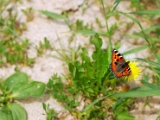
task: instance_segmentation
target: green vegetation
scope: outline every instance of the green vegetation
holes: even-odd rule
[[[106,117],[110,117],[114,118],[113,116],[110,116],[106,114],[106,110],[107,111],[112,108],[114,104],[118,99],[119,98],[110,99],[112,98],[107,98],[93,106],[89,109],[81,112],[75,109],[79,104],[78,98],[82,95],[84,97],[90,101],[89,103],[97,99],[101,96],[106,96],[111,95],[117,92],[117,84],[121,82],[125,82],[126,81],[121,81],[115,80],[115,79],[109,68],[111,60],[110,59],[110,50],[109,48],[105,50],[105,51],[101,49],[102,43],[102,39],[100,39],[97,33],[90,41],[95,46],[95,50],[92,55],[92,61],[91,59],[88,55],[87,49],[82,47],[80,55],[81,61],[77,60],[68,64],[69,69],[70,73],[70,83],[66,84],[62,84],[62,79],[56,75],[53,76],[49,81],[47,86],[52,97],[56,98],[59,102],[63,103],[64,107],[71,112],[81,119],[103,119]],[[130,117],[133,118],[135,117],[131,117],[128,113],[128,111],[130,104],[134,101],[131,99],[120,100],[121,103],[113,110],[117,116],[115,118],[123,117],[121,118],[128,117],[126,118]],[[118,114],[123,111],[124,115],[124,116],[122,117],[122,114]],[[108,104],[107,101],[111,101]],[[112,88],[113,89],[108,89],[108,88]],[[128,102],[124,101],[127,100]]]
[[[52,119],[56,117],[56,114],[54,110],[49,108],[49,104],[45,105],[47,104],[43,103],[43,109],[45,110],[46,114],[46,120],[54,120]]]
[[[0,92],[1,90],[0,97],[0,120],[25,120],[27,119],[27,115],[23,107],[17,103],[16,104],[15,100],[24,99],[30,97],[41,97],[43,94],[45,90],[45,84],[37,81],[32,80],[32,82],[29,78],[28,75],[24,73],[19,72],[17,73],[16,73],[7,78],[6,80],[0,83]]]
[[[24,40],[19,37],[26,28],[24,23],[20,23],[20,22],[16,20],[17,16],[17,14],[13,12],[13,8],[9,9],[8,10],[8,14],[7,16],[3,15],[3,13],[6,14],[5,12],[7,8],[6,8],[9,4],[12,1],[0,1],[0,13],[2,13],[0,16],[0,27],[1,31],[0,36],[0,59],[0,66],[5,66],[5,65],[10,63],[11,64],[19,64],[30,65],[34,62],[34,58],[28,58],[27,52],[29,45],[29,40],[25,39]]]

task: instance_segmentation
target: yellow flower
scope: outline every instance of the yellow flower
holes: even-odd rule
[[[133,61],[135,62],[130,61],[129,64],[129,66],[131,71],[131,75],[128,76],[128,81],[132,81],[137,79],[140,75],[141,74],[141,70],[140,67],[137,66],[137,62]]]

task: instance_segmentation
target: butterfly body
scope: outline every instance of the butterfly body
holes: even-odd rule
[[[111,70],[116,77],[119,78],[123,77],[124,76],[128,76],[132,73],[131,72],[129,65],[129,61],[126,62],[122,55],[115,49],[113,49],[112,52],[112,58],[111,56],[112,60],[112,61],[110,65]]]

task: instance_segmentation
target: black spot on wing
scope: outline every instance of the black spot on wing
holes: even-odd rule
[[[112,52],[116,53],[119,52],[115,49],[113,49]]]
[[[121,56],[120,52],[119,54],[118,52],[117,56]]]

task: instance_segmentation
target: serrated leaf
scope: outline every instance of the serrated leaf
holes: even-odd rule
[[[93,44],[94,44],[97,50],[101,48],[102,44],[102,39],[98,37],[100,36],[97,34],[94,35],[96,36],[92,37],[94,38],[89,41]]]

